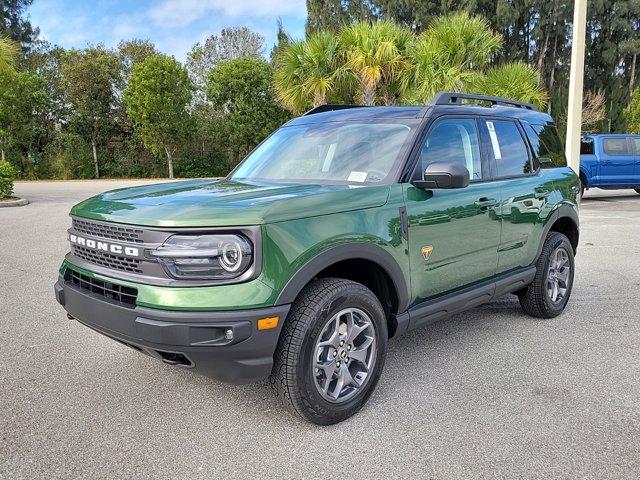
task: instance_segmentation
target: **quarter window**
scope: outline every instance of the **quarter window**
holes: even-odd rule
[[[489,134],[491,146],[497,166],[497,173],[498,177],[507,177],[527,174],[532,172],[531,163],[527,147],[517,126],[514,122],[503,120],[492,120],[486,122],[487,129]]]
[[[542,166],[543,168],[556,167],[561,167],[567,165],[565,154],[555,126],[550,124],[542,125],[523,122],[523,126],[529,140],[535,156],[537,158],[543,157],[548,159]]]
[[[471,180],[478,180],[482,179],[481,159],[476,121],[470,118],[466,119],[442,119],[431,129],[426,140],[421,149],[419,165],[421,169],[419,173],[423,173],[428,165],[435,162],[456,162],[464,164],[469,172]]]
[[[603,144],[604,148],[604,152],[609,155],[626,155],[630,154],[629,147],[627,142],[625,138],[605,138]]]

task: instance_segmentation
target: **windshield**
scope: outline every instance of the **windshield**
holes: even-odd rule
[[[384,123],[330,123],[283,127],[268,138],[241,163],[231,174],[229,178],[238,181],[254,180],[277,181],[296,183],[361,184],[375,184],[391,182],[400,166],[402,155],[409,142],[410,134],[414,129],[417,122],[407,121],[395,123],[388,121]]]

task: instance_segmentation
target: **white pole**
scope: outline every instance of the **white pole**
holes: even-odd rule
[[[566,147],[566,154],[569,165],[577,174],[579,172],[581,123],[582,119],[583,86],[584,74],[585,48],[587,1],[588,0],[575,0],[574,5],[574,12],[572,32],[572,46],[570,70],[569,95],[567,118]]]

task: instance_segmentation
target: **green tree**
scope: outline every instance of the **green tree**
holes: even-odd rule
[[[633,92],[630,104],[625,110],[625,115],[629,132],[634,133],[640,134],[640,87],[636,87]]]
[[[124,85],[128,84],[132,69],[135,64],[140,63],[150,56],[158,54],[158,52],[154,44],[148,40],[133,39],[131,40],[124,40],[119,43],[117,47],[118,54],[122,63],[122,69]]]
[[[339,39],[334,33],[319,31],[310,35],[305,41],[293,42],[283,46],[275,60],[274,87],[276,95],[283,106],[295,114],[299,114],[312,105],[317,106],[327,103],[329,96],[340,87],[340,82],[345,80],[346,69],[341,67],[341,55]]]
[[[261,58],[264,52],[264,44],[265,40],[263,36],[254,32],[247,27],[236,27],[232,28],[223,28],[219,35],[211,35],[202,43],[196,43],[187,56],[186,67],[197,89],[197,95],[201,101],[206,95],[206,82],[209,72],[222,61],[245,57],[252,58]]]
[[[540,74],[532,67],[523,62],[512,62],[502,65],[489,68],[487,72],[483,75],[476,77],[466,86],[465,90],[488,95],[509,98],[526,102],[531,103],[541,108],[545,106],[547,99],[547,94],[540,84]]]
[[[234,165],[269,134],[290,118],[289,114],[278,105],[272,91],[273,72],[271,66],[262,59],[240,58],[222,62],[210,72],[208,79],[208,97],[216,110],[224,113],[224,126],[222,130],[227,150],[230,155],[231,164]]]
[[[19,46],[15,43],[7,38],[0,37],[0,76],[12,75],[15,71],[16,63],[16,59],[19,52]]]
[[[404,80],[408,83],[405,88],[408,102],[427,102],[437,91],[464,91],[469,83],[478,83],[482,72],[502,46],[502,38],[490,28],[487,21],[480,17],[470,16],[466,13],[462,12],[435,18],[411,47],[410,54],[413,60],[413,66],[410,73]]]
[[[339,32],[346,26],[357,21],[371,21],[378,18],[375,9],[374,3],[369,0],[307,0],[306,3],[308,13],[306,27],[307,34],[322,30],[326,31]]]
[[[172,57],[161,55],[151,55],[142,62],[134,66],[130,81],[124,95],[127,113],[134,123],[135,130],[142,140],[146,148],[156,155],[165,154],[167,159],[169,177],[174,178],[173,158],[180,144],[184,142],[191,130],[191,121],[187,108],[191,101],[193,87],[186,69]]]
[[[15,153],[12,163],[23,170],[22,159],[30,157],[34,149],[38,147],[38,142],[42,134],[40,120],[49,110],[48,98],[44,89],[44,81],[36,75],[24,72],[20,72],[6,76],[0,76],[0,134],[3,140],[0,145],[1,159],[5,160],[5,147]]]
[[[96,46],[81,50],[70,50],[64,54],[61,66],[62,74],[62,84],[66,93],[66,97],[72,108],[71,122],[74,122],[78,131],[84,133],[91,145],[94,164],[95,177],[99,178],[98,144],[108,135],[112,122],[116,99],[116,89],[121,75],[119,58],[113,52],[101,46]]]
[[[20,44],[26,49],[35,41],[39,33],[38,29],[33,27],[28,19],[25,18],[25,11],[33,2],[33,0],[3,0],[0,4],[0,37],[7,37]]]
[[[390,21],[379,21],[372,23],[365,21],[359,21],[343,30],[340,35],[341,46],[345,57],[345,65],[352,73],[359,85],[359,92],[365,105],[375,105],[377,100],[381,99],[385,104],[393,103],[401,94],[401,80],[411,68],[411,60],[406,53],[413,39],[412,33]]]

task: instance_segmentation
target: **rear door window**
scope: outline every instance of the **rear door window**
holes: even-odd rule
[[[609,155],[628,155],[631,153],[626,138],[605,138],[603,144],[604,152]]]
[[[491,149],[496,163],[498,177],[512,177],[531,173],[533,171],[528,148],[516,123],[508,120],[487,120],[485,121],[489,136]]]

